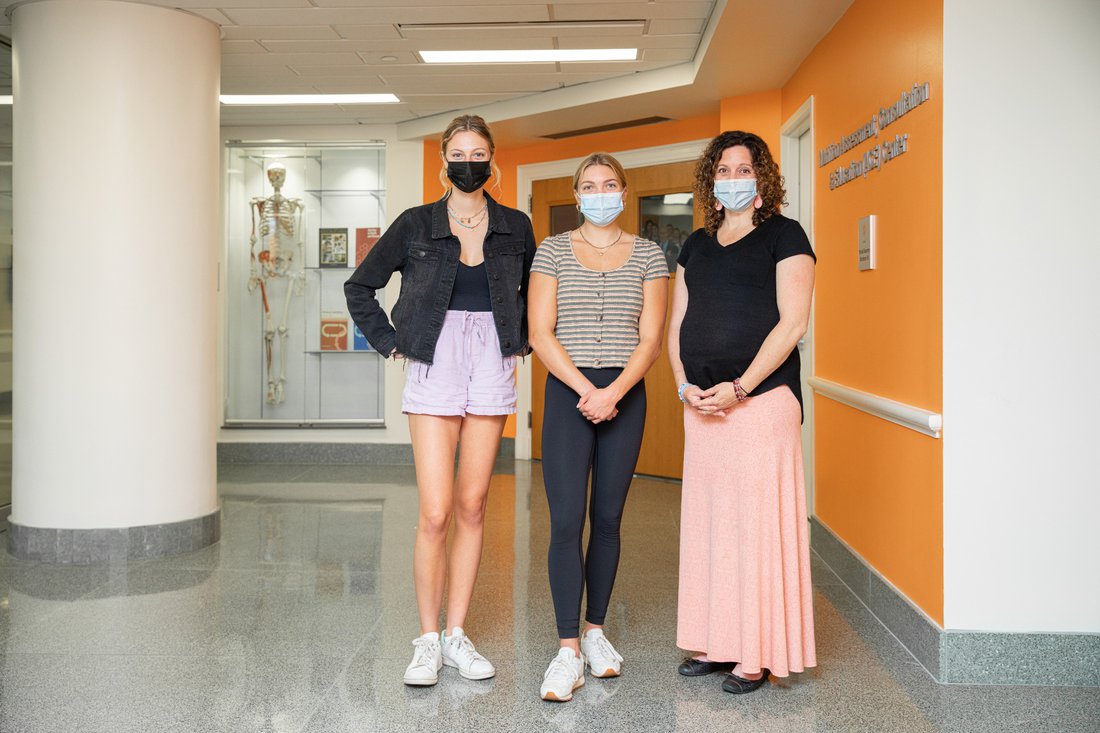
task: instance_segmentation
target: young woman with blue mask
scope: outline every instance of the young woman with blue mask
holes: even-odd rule
[[[646,411],[644,376],[660,353],[666,310],[668,268],[658,244],[624,231],[619,222],[627,180],[621,165],[610,154],[594,153],[581,162],[574,177],[574,194],[585,221],[577,229],[544,239],[532,264],[528,303],[529,334],[532,347],[548,369],[543,426],[543,474],[551,521],[548,567],[560,646],[546,671],[539,695],[546,700],[567,701],[584,682],[586,667],[599,678],[619,676],[623,659],[604,634],[603,626],[619,561],[619,526],[640,448]],[[586,632],[579,634],[582,595],[587,591]],[[587,551],[581,546],[586,512],[592,520]]]

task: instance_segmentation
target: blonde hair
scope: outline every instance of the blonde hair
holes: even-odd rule
[[[502,175],[495,159],[495,144],[490,130],[484,119],[477,115],[461,115],[452,120],[442,134],[440,149],[443,160],[439,175],[439,179],[444,189],[446,195],[449,195],[452,185],[446,174],[447,163],[446,156],[446,150],[449,143],[456,134],[466,131],[476,133],[488,142],[490,154],[490,169],[492,174],[493,188],[499,191]]]
[[[582,176],[585,170],[591,166],[600,165],[606,166],[611,168],[623,189],[627,188],[627,184],[625,171],[619,161],[609,154],[604,152],[597,152],[591,154],[581,161],[573,177],[573,191],[577,190]]]

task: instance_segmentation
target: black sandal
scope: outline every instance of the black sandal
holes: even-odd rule
[[[727,674],[723,680],[721,687],[726,692],[734,694],[744,694],[752,692],[761,687],[768,679],[770,671],[764,667],[760,678],[755,680],[750,680],[742,678],[732,673]]]
[[[706,661],[688,657],[683,660],[677,669],[678,673],[684,676],[692,677],[709,675],[715,672],[732,670],[736,663],[734,662],[717,662],[706,660]]]

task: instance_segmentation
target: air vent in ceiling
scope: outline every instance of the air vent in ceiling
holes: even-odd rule
[[[648,117],[616,123],[543,135],[541,137],[554,140],[589,134],[621,129],[652,124],[671,120],[667,117],[657,116]]]
[[[645,28],[646,21],[642,19],[627,19],[621,20],[571,21],[480,22],[462,23],[435,23],[397,24],[397,29],[404,38],[442,34],[453,34],[457,31],[465,33],[509,34],[513,37],[542,37],[575,34],[641,35]]]

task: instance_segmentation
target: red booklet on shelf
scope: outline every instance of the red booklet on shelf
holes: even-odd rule
[[[377,242],[380,237],[380,227],[367,227],[363,228],[356,228],[356,266],[362,263],[369,252]]]

